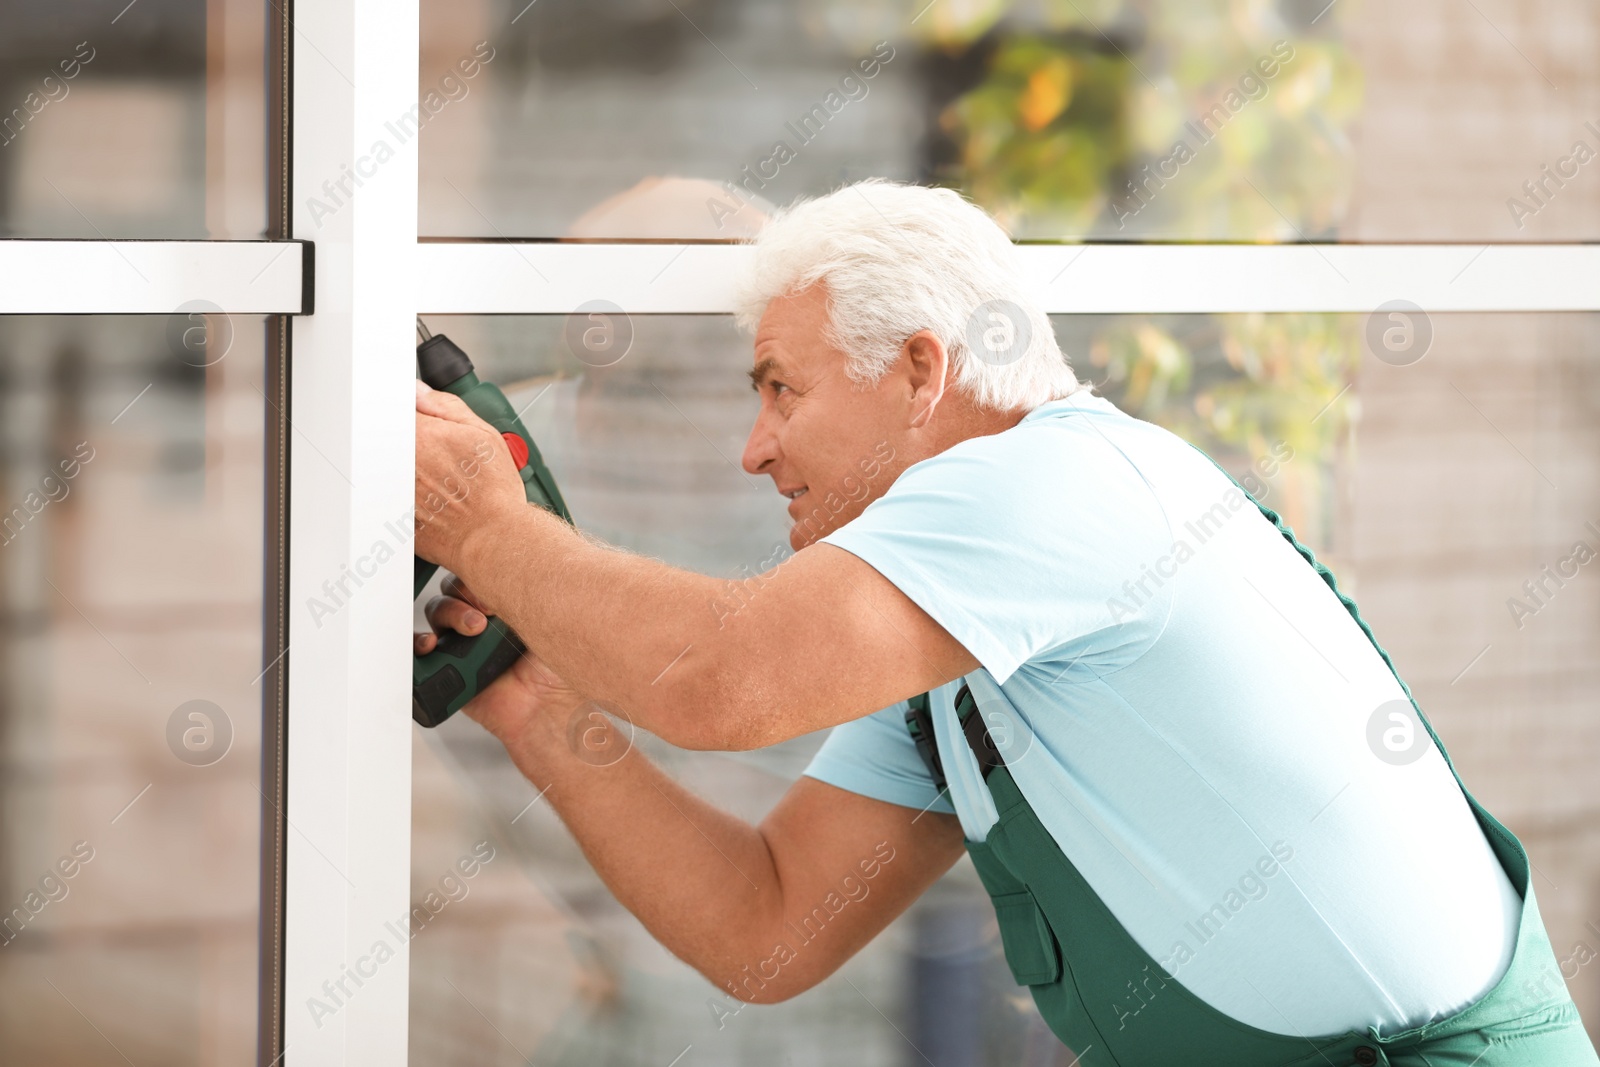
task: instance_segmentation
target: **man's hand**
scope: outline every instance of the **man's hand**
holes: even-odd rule
[[[525,745],[544,743],[559,734],[584,699],[532,653],[526,653],[460,710],[502,742],[513,753]],[[438,643],[437,636],[448,628],[470,636],[484,632],[489,612],[478,597],[454,575],[447,575],[441,587],[442,594],[431,599],[424,609],[433,632],[414,634],[414,653],[421,655],[432,651]]]
[[[490,527],[508,508],[526,508],[526,493],[502,436],[470,410],[464,401],[449,392],[431,390],[418,381],[416,404],[415,554],[451,570],[468,536]]]

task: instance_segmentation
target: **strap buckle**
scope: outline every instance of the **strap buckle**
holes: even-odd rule
[[[977,761],[982,778],[986,781],[991,771],[1004,763],[968,685],[964,683],[957,692],[955,706],[964,736]],[[910,699],[905,718],[908,730],[914,740],[919,754],[928,768],[937,792],[944,792],[948,785],[936,742],[929,694],[924,693]]]
[[[937,792],[943,794],[948,786],[939,755],[934,733],[929,694],[924,693],[909,699],[909,709],[905,715],[908,731],[914,740],[918,753],[928,768]]]
[[[1004,762],[977,704],[965,682],[956,695],[955,706],[964,735],[978,763],[982,777],[985,781],[996,766],[1003,766]]]

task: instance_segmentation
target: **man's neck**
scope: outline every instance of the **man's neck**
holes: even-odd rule
[[[964,440],[976,437],[996,434],[1015,427],[1033,409],[1025,408],[1002,410],[981,408],[969,403],[964,403],[955,411],[950,413],[937,436],[939,443],[937,451],[942,451]]]

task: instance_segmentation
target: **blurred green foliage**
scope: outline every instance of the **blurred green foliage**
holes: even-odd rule
[[[1346,132],[1362,106],[1363,76],[1339,37],[1339,7],[1289,18],[1276,0],[939,0],[916,25],[927,47],[952,55],[985,54],[982,80],[949,103],[939,122],[955,146],[955,161],[939,178],[993,212],[1020,239],[1290,240],[1334,238],[1348,210],[1354,161]],[[1276,482],[1285,519],[1322,547],[1329,541],[1332,471],[1355,411],[1348,390],[1362,345],[1354,315],[1218,315],[1197,333],[1192,318],[1121,317],[1109,320],[1077,367],[1126,411],[1174,430],[1237,471],[1286,442],[1296,453]]]
[[[1131,132],[1123,118],[1130,90],[1128,64],[1117,57],[1081,53],[1041,39],[1021,38],[1005,41],[995,52],[987,81],[958,99],[941,117],[941,123],[960,148],[959,174],[954,183],[1016,231],[1019,214],[1033,227],[1047,226],[1057,232],[1084,233],[1106,209],[1107,192],[1131,153]]]
[[[1353,162],[1345,130],[1360,111],[1362,74],[1337,36],[1337,10],[1329,9],[1313,28],[1296,32],[1268,0],[936,0],[916,26],[927,47],[949,54],[984,54],[987,75],[948,106],[939,121],[957,147],[958,160],[941,178],[984,203],[1019,239],[1113,237],[1207,240],[1287,240],[1332,236],[1347,210]],[[1142,182],[1147,168],[1167,158],[1180,140],[1188,144],[1194,157],[1163,184]]]

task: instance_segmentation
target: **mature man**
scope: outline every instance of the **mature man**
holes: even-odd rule
[[[1013,246],[991,219],[952,192],[870,181],[782,211],[756,237],[740,318],[756,329],[751,380],[761,403],[742,460],[788,498],[793,556],[765,574],[735,612],[725,610],[723,582],[599,545],[525,503],[519,479],[497,452],[464,495],[418,528],[416,550],[460,577],[430,609],[431,625],[475,633],[496,613],[522,635],[531,653],[467,708],[553,803],[610,889],[673,952],[742,1000],[769,1003],[795,996],[837,969],[967,851],[995,902],[1007,963],[1083,1064],[1596,1064],[1540,922],[1521,845],[1466,794],[1428,730],[1409,762],[1369,746],[1369,724],[1385,706],[1404,729],[1410,697],[1359,619],[1283,531],[1202,453],[1159,427],[1127,416],[1076,379],[1016,269]],[[699,802],[634,751],[601,773],[567,746],[565,724],[589,700],[684,748],[747,749],[836,726],[800,781],[756,828]],[[417,509],[491,431],[448,394],[418,393]],[[804,923],[840,880],[871,865],[874,890],[821,925]],[[974,346],[993,327],[1015,344]]]

